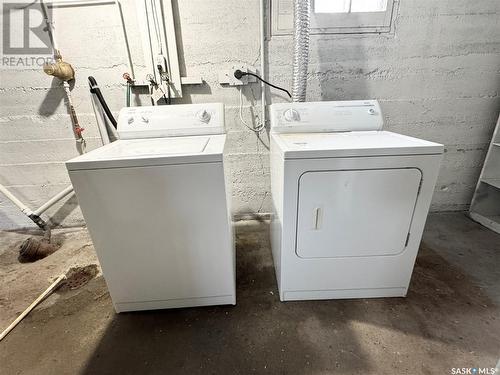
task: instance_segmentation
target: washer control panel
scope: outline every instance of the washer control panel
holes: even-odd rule
[[[117,130],[121,139],[166,137],[175,136],[203,135],[214,134],[221,134],[225,133],[224,124],[224,107],[222,103],[210,103],[206,104],[168,105],[155,106],[126,107],[121,110],[118,117],[117,126]]]
[[[271,126],[272,132],[335,132],[356,131],[381,130],[383,125],[383,119],[379,104],[376,100],[361,100],[359,101],[336,101],[314,102],[299,102],[274,104],[270,106]]]

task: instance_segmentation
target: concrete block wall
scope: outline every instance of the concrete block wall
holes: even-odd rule
[[[35,209],[70,184],[64,162],[78,154],[66,105],[64,91],[58,80],[48,76],[38,67],[10,70],[2,66],[0,72],[0,183],[4,184],[28,206]],[[127,68],[120,20],[114,6],[108,5],[77,7],[65,7],[54,9],[53,13],[57,30],[56,37],[64,59],[72,63],[76,70],[76,79],[72,84],[72,96],[89,150],[101,144],[92,108],[87,82],[87,75],[94,75],[102,86],[113,110],[118,110],[125,102],[124,92],[119,78]],[[70,196],[47,212],[46,218],[51,218],[54,223],[65,225],[81,225],[83,221],[75,196]],[[0,228],[7,229],[33,226],[32,222],[21,214],[18,209],[0,194]],[[129,35],[129,41],[137,61],[143,65],[143,53],[140,47],[140,35],[136,32]],[[136,23],[133,2],[126,2],[124,12],[129,23]]]
[[[472,2],[465,0],[400,0],[393,35],[356,35],[312,36],[307,100],[379,99],[384,113],[385,129],[446,144],[446,150],[432,205],[434,211],[467,209],[471,199],[500,108],[500,41],[500,2],[493,0],[481,0]],[[269,49],[269,64],[273,80],[290,84],[290,52],[292,45],[290,38],[272,38]]]
[[[433,203],[432,210],[462,210],[469,204],[500,106],[498,91],[500,76],[500,26],[499,22],[500,4],[497,0],[447,0],[438,2],[431,0],[401,0],[395,24],[395,32],[390,35],[325,35],[312,37],[307,100],[340,100],[374,98],[381,101],[387,129],[444,143],[446,152]],[[268,145],[267,133],[259,138],[238,121],[238,89],[218,85],[218,71],[236,64],[259,65],[258,20],[259,0],[174,0],[182,72],[187,75],[200,74],[206,82],[201,86],[184,86],[185,96],[178,103],[224,102],[226,106],[226,122],[228,137],[226,157],[232,194],[233,213],[240,215],[270,212]],[[77,154],[72,135],[70,120],[65,107],[62,88],[37,68],[18,71],[0,71],[0,181],[32,207],[37,207],[69,183],[63,162]],[[86,80],[88,74],[96,77],[113,111],[117,111],[125,104],[125,89],[120,75],[127,69],[119,20],[113,16],[113,8],[99,7],[58,8],[54,10],[60,47],[65,58],[75,66],[78,76],[71,93],[90,148],[100,146]],[[267,59],[270,80],[281,85],[291,86],[292,37],[273,37],[269,40]],[[134,0],[122,0],[131,49],[138,71],[144,72],[143,54],[137,23]],[[83,223],[76,199],[70,197],[47,212],[55,224],[78,225]],[[32,226],[4,197],[0,196],[0,229]],[[248,122],[259,112],[259,86],[254,84],[244,87],[244,115]],[[138,94],[134,99],[136,104],[150,103],[146,95]],[[280,102],[284,98],[275,91],[268,91],[270,100]]]

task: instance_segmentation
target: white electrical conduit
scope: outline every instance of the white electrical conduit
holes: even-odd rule
[[[239,88],[239,118],[241,123],[250,130],[254,131],[254,132],[258,133],[264,129],[265,127],[265,122],[261,120],[260,124],[258,126],[254,127],[248,124],[243,118],[243,112],[242,114],[243,106],[243,93],[242,95],[243,88],[241,85]]]
[[[55,30],[54,23],[53,21],[49,19],[49,15],[48,10],[46,3],[42,0],[40,0],[40,3],[42,7],[44,14],[44,19],[46,23],[47,29],[49,36],[52,48],[53,55],[55,60],[59,55],[59,51],[57,42],[55,38]]]
[[[239,117],[242,124],[249,129],[257,133],[259,133],[266,128],[266,97],[265,86],[264,82],[260,79],[261,93],[261,114],[260,123],[255,127],[249,125],[243,118],[242,112],[243,108],[243,97],[242,92],[243,88],[241,85],[239,88]],[[260,77],[265,80],[265,32],[266,28],[265,23],[265,0],[261,0],[259,3],[260,23],[259,27],[260,37]]]
[[[260,74],[261,78],[265,80],[266,75],[265,68],[265,32],[266,28],[265,23],[265,0],[261,0],[260,3]],[[266,101],[265,86],[264,82],[260,81],[261,89],[261,115],[260,128],[265,129],[266,123]]]

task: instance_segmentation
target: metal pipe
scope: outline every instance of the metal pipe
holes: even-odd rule
[[[54,60],[57,60],[57,57],[60,55],[56,39],[55,38],[55,29],[53,21],[49,19],[47,6],[43,0],[39,0],[44,14],[44,19],[46,24],[47,30],[50,40],[51,43]]]
[[[81,131],[85,130],[79,125],[79,121],[73,104],[71,92],[69,83],[67,81],[63,81],[63,87],[66,95],[67,103],[69,109],[71,121],[72,121],[72,125],[74,136],[78,146],[78,150],[80,154],[85,153],[86,149],[86,143]]]
[[[261,0],[260,3],[260,71],[261,69],[260,75],[264,80],[266,79],[265,64],[265,32],[266,28],[265,21],[265,0]],[[263,81],[260,81],[261,89],[261,125],[264,129],[266,125],[266,98],[265,85]]]
[[[112,4],[116,1],[114,0],[52,0],[48,1],[51,7],[69,7],[74,6],[99,5]]]
[[[55,37],[55,31],[54,22],[48,19],[48,7],[54,8],[59,7],[93,6],[96,5],[108,5],[106,4],[114,5],[120,19],[125,46],[125,50],[127,58],[127,63],[132,77],[133,79],[135,74],[133,65],[131,52],[129,44],[125,21],[119,0],[45,0],[40,0],[43,11],[46,24],[53,50],[54,59],[56,59],[59,53],[58,46]]]
[[[114,1],[116,9],[120,18],[124,40],[125,46],[125,50],[127,57],[127,61],[130,73],[132,80],[135,80],[135,74],[131,51],[128,38],[125,21],[121,6],[119,0]]]
[[[73,192],[73,187],[74,186],[70,185],[57,194],[52,198],[50,199],[36,210],[33,213],[38,216],[40,215],[55,204],[56,203],[69,194]]]

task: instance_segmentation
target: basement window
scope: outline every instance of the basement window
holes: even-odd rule
[[[391,31],[394,6],[397,0],[312,0],[311,19],[311,34],[342,34],[349,33],[353,34],[364,33],[387,33]],[[271,7],[271,31],[272,35],[291,35],[293,32],[293,0],[272,0]]]

